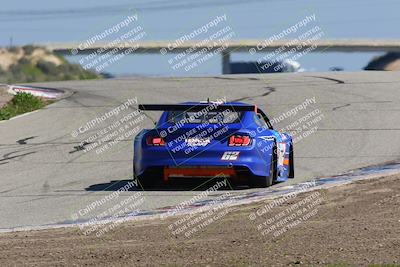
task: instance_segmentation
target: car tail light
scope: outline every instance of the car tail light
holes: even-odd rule
[[[251,140],[250,136],[246,135],[233,135],[229,138],[228,145],[231,146],[246,146],[250,145],[251,141]]]
[[[156,136],[147,136],[146,140],[146,144],[148,145],[157,146],[164,146],[165,144],[165,142],[163,138]]]

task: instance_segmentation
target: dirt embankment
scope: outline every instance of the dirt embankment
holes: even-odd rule
[[[367,70],[376,70],[395,71],[399,71],[400,69],[400,53],[396,52],[389,52],[385,54],[384,55],[373,58],[364,69]]]
[[[347,264],[351,266],[367,266],[373,264],[400,264],[400,175],[372,180],[361,181],[353,184],[326,190],[320,190],[299,195],[286,201],[282,204],[272,208],[265,214],[252,221],[248,217],[272,202],[260,203],[239,207],[203,229],[189,238],[182,235],[173,235],[168,226],[179,219],[173,218],[161,221],[126,222],[100,237],[86,236],[78,229],[63,229],[2,234],[0,240],[0,259],[3,266],[17,264],[46,265],[50,266],[75,264],[79,265],[148,266],[281,266],[293,265],[310,266],[332,264]],[[305,208],[310,208],[314,211],[300,223],[287,225],[286,230],[278,234],[278,229],[263,235],[259,226],[285,211],[297,212]],[[299,203],[306,204],[295,209],[292,208]],[[308,199],[313,202],[304,202]]]
[[[72,80],[95,79],[106,77],[105,75],[97,73],[92,70],[87,70],[78,64],[69,63],[63,56],[56,54],[41,47],[37,47],[30,45],[20,47],[0,48],[0,83],[23,83],[32,82],[53,81]]]
[[[0,66],[4,71],[8,71],[12,65],[16,65],[21,59],[28,61],[34,64],[38,63],[41,60],[53,63],[56,67],[64,63],[60,58],[46,50],[42,48],[32,48],[34,47],[28,49],[20,48],[8,49],[4,48],[0,48]]]
[[[7,87],[0,84],[0,108],[4,106],[6,103],[12,99],[12,95],[8,93],[7,92]]]

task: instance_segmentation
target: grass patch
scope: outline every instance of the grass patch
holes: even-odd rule
[[[7,120],[13,117],[21,114],[39,109],[52,102],[50,101],[46,101],[41,98],[32,95],[28,93],[17,93],[7,104],[0,109],[0,120]]]

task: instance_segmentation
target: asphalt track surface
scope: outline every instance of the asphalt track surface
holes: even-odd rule
[[[318,127],[316,131],[304,137],[295,144],[295,178],[289,184],[337,174],[365,166],[399,160],[400,153],[400,72],[377,72],[331,73],[276,74],[264,75],[232,75],[213,77],[175,78],[134,78],[88,81],[53,82],[34,85],[68,90],[74,94],[39,111],[31,113],[0,123],[0,204],[1,210],[0,229],[62,223],[90,219],[113,206],[116,202],[110,201],[77,218],[73,216],[95,201],[103,198],[127,183],[132,177],[132,137],[127,138],[98,154],[93,150],[85,152],[79,147],[79,143],[122,117],[123,113],[95,126],[86,133],[73,137],[71,133],[95,118],[113,109],[129,99],[137,98],[139,103],[172,103],[222,98],[256,104],[272,118],[280,116],[308,99],[315,98],[316,103],[276,124],[274,128],[281,129],[295,122],[308,113],[317,109],[324,117],[314,125]],[[144,192],[145,197],[141,209],[150,210],[178,204],[196,195],[200,191],[190,191],[198,185],[194,182],[184,186],[177,184],[167,188]],[[230,192],[234,194],[264,190],[259,189],[238,188]],[[134,191],[122,192],[117,201],[130,198]],[[152,127],[152,121],[147,118],[140,127]],[[135,105],[125,115],[135,110]],[[210,197],[221,195],[220,191]],[[289,183],[274,185],[278,187]],[[149,116],[157,117],[156,113]]]

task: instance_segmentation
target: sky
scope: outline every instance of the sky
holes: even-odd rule
[[[16,1],[2,0],[2,9],[0,13],[0,46],[6,46],[10,44],[19,45],[34,43],[85,41],[92,36],[103,31],[120,22],[129,15],[138,14],[138,20],[134,26],[141,26],[146,34],[142,40],[174,40],[205,24],[217,16],[226,14],[227,18],[225,25],[229,26],[234,33],[233,39],[267,39],[273,34],[281,31],[303,19],[307,15],[316,14],[315,24],[323,30],[325,39],[399,39],[400,11],[400,0],[350,0],[346,1],[308,0],[197,0],[185,0],[167,1],[163,0],[121,1],[90,0],[82,1],[72,0],[63,2],[47,0],[31,1]],[[159,55],[128,55],[103,70],[117,75],[128,74],[151,75],[208,75],[221,73],[221,58],[216,56],[191,71],[177,70],[172,69],[166,58]],[[359,70],[373,57],[380,53],[332,53],[310,53],[298,60],[307,71],[324,71],[334,66],[340,66],[347,70]],[[240,61],[256,60],[259,56],[252,56],[247,53],[233,53],[231,60]],[[80,57],[69,57],[70,61],[79,62]],[[109,36],[111,40],[116,36]]]

